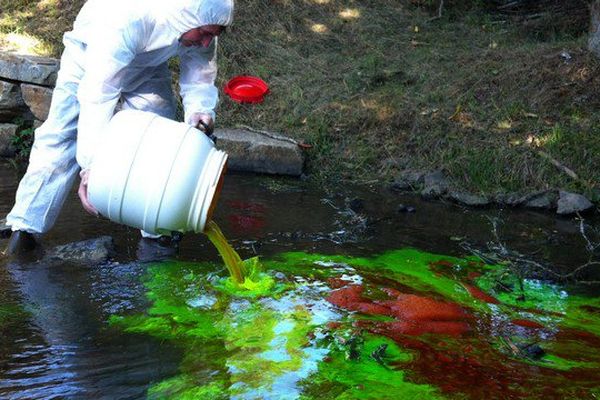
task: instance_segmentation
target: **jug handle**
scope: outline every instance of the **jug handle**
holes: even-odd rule
[[[210,139],[216,144],[216,137],[213,133],[215,128],[211,125],[205,123],[204,121],[200,120],[199,123],[200,126],[197,128],[199,129],[205,133],[208,137]]]

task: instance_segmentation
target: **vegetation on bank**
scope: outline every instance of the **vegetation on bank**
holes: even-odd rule
[[[600,134],[599,63],[586,49],[586,24],[560,15],[560,10],[548,20],[533,24],[482,7],[486,2],[451,1],[439,12],[437,1],[336,0],[272,1],[250,0],[238,3],[236,20],[221,41],[219,86],[235,74],[256,74],[268,82],[272,91],[262,105],[239,105],[224,96],[218,112],[218,126],[249,126],[257,129],[281,132],[313,146],[307,150],[309,175],[323,181],[367,181],[390,182],[400,171],[444,169],[457,187],[481,193],[560,188],[583,192],[597,201],[600,197]],[[84,1],[78,0],[0,0],[0,8],[5,10],[0,19],[0,40],[7,46],[7,35],[16,33],[40,40],[37,50],[55,55],[61,52],[60,38]],[[565,173],[567,167],[577,178]]]

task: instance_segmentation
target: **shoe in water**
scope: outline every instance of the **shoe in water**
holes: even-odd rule
[[[36,240],[32,234],[25,231],[18,230],[13,232],[10,238],[8,247],[6,253],[10,256],[18,256],[27,254],[32,252],[36,248],[38,244]]]
[[[155,239],[149,238],[141,238],[138,245],[136,254],[139,262],[147,262],[160,261],[171,258],[177,255],[179,246],[178,247],[179,242],[167,236],[163,236]]]

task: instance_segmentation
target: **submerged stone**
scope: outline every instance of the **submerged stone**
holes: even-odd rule
[[[108,260],[114,252],[114,248],[113,239],[109,236],[102,236],[97,238],[67,244],[58,246],[53,249],[46,254],[45,259],[50,260],[59,260],[62,262],[70,262],[86,264],[99,264]]]

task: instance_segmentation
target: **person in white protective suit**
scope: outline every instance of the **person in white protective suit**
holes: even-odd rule
[[[29,250],[37,244],[33,235],[47,232],[54,224],[67,195],[80,170],[81,181],[78,192],[85,210],[93,214],[98,214],[87,198],[87,177],[93,154],[103,129],[113,115],[118,104],[123,108],[150,111],[168,118],[174,118],[176,109],[167,62],[173,55],[180,58],[180,92],[184,108],[186,122],[193,126],[209,126],[213,124],[215,107],[218,100],[218,91],[214,84],[217,71],[216,54],[218,36],[232,21],[234,4],[232,0],[89,0],[82,8],[71,30],[63,36],[64,50],[47,120],[36,131],[27,171],[18,187],[15,204],[5,220],[13,232],[8,250],[11,254]]]

